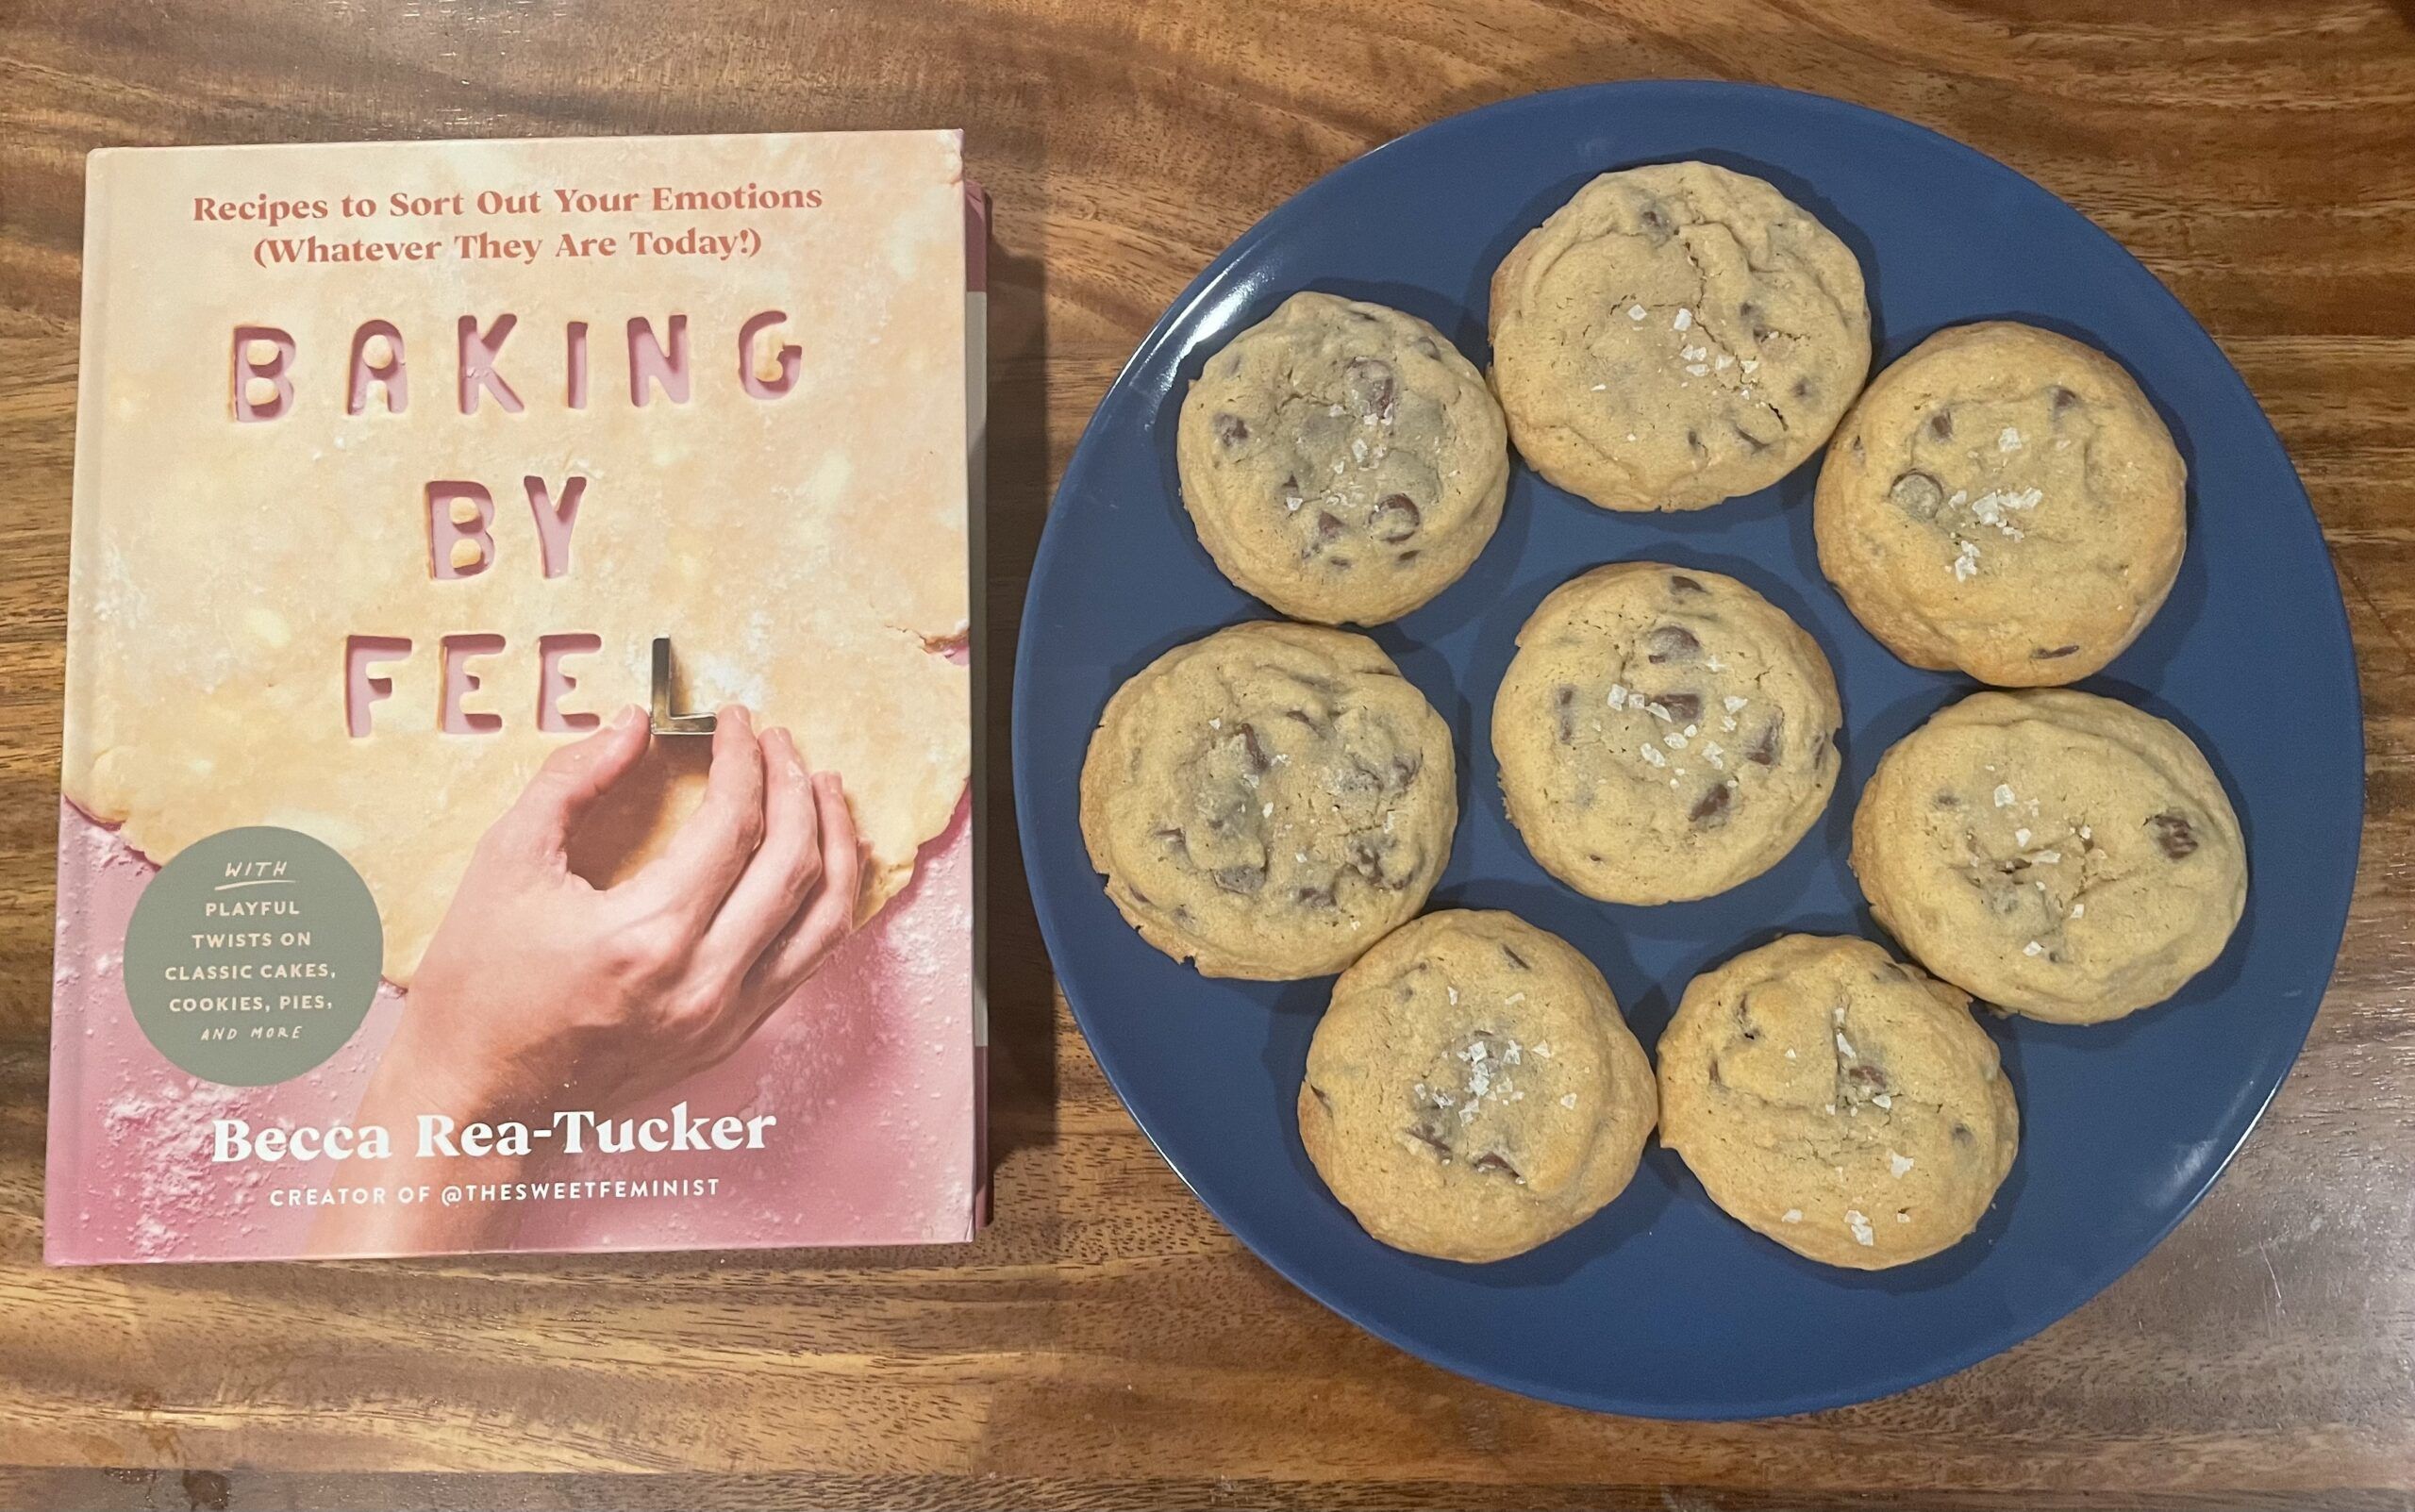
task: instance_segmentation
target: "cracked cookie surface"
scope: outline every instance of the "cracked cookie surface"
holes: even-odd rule
[[[1827,228],[1763,180],[1697,161],[1644,166],[1600,175],[1518,242],[1491,281],[1492,378],[1518,450],[1547,480],[1610,509],[1697,509],[1773,484],[1820,449],[1859,390],[1871,361],[1869,320],[1862,272],[1852,252]]]
[[[1693,568],[1641,562],[1610,564],[1580,575],[1548,594],[1518,634],[1518,648],[1494,700],[1491,732],[1507,814],[1540,864],[1577,890],[1602,901],[1646,905],[1711,895],[1761,873],[1790,852],[1825,808],[1840,769],[1833,738],[1842,719],[1833,675],[1817,643],[1780,610],[1738,580]]]
[[[1823,465],[1814,501],[1820,565],[1862,623],[1897,656],[1923,669],[1958,669],[1984,682],[2015,687],[2065,684],[2094,673],[2130,644],[2165,601],[2185,551],[2185,467],[2167,429],[2131,376],[2110,357],[2069,338],[2016,323],[1998,322],[1944,329],[1881,372],[1840,428]]]
[[[1965,995],[1861,939],[1793,935],[1738,956],[1690,981],[1657,1050],[1663,1143],[1677,1152],[1723,1211],[1797,1254],[1831,1265],[1875,1271],[1935,1254],[1967,1237],[1984,1214],[2013,1160],[2018,1141],[2018,1112],[1994,1043],[1972,1017]]]
[[[1598,969],[1567,942],[1506,912],[1448,910],[1423,917],[1388,937],[1341,976],[1310,1045],[1297,1108],[1303,1145],[1331,1191],[1378,1241],[1416,1254],[1468,1262],[1499,1260],[1533,1248],[1580,1223],[1620,1194],[1632,1177],[1657,1111],[1652,1070]]]
[[[1168,652],[1128,681],[1108,700],[1081,771],[1080,807],[1084,839],[1110,899],[1148,943],[1207,974],[1276,981],[1335,972],[1419,911],[1447,858],[1457,814],[1454,752],[1444,722],[1374,642],[1347,631],[1257,621],[1224,629]]]
[[[1477,371],[1434,326],[1396,308],[1311,291],[1299,293],[1208,359],[1180,409],[1176,451],[1184,504],[1206,548],[1227,579],[1290,616],[1324,623],[1381,623],[1420,606],[1463,574],[1491,540],[1500,517],[1509,474],[1505,425],[1498,405]]]
[[[2167,999],[2220,955],[2243,911],[2248,873],[2239,822],[2218,778],[2191,740],[2173,724],[2108,698],[2060,689],[1976,693],[1940,712],[1887,752],[1863,792],[1855,817],[1850,862],[1879,922],[1928,969],[1995,1005],[2045,1021],[2090,1023],[2117,1018]]]

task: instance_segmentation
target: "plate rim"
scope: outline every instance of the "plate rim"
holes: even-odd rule
[[[1056,892],[1022,831],[1033,812],[1038,760],[1028,656],[1039,612],[1037,588],[1055,557],[1067,549],[1057,506],[1084,475],[1093,435],[1111,401],[1127,390],[1203,302],[1219,294],[1229,272],[1273,235],[1268,224],[1300,199],[1410,141],[1459,134],[1476,124],[1582,96],[1630,107],[1653,95],[1711,93],[1760,109],[1772,101],[1851,121],[1856,127],[1909,136],[1931,147],[1941,145],[1981,174],[2044,195],[2084,224],[2086,231],[2150,283],[2183,317],[2187,330],[2244,398],[2288,474],[2290,499],[2309,521],[2335,584],[2325,606],[2331,626],[2348,648],[2348,711],[2363,750],[2366,725],[2357,650],[2335,559],[2291,455],[2252,388],[2207,328],[2151,268],[2085,211],[2014,167],[1943,132],[1872,107],[1796,88],[1709,78],[1610,79],[1515,95],[1440,117],[1335,165],[1267,208],[1168,304],[1103,391],[1070,452],[1043,520],[1019,614],[1010,701],[1010,761],[1022,865],[1053,977],[1110,1088],[1160,1158],[1216,1221],[1258,1260],[1325,1309],[1399,1350],[1471,1381],[1536,1399],[1600,1413],[1665,1421],[1725,1421],[1788,1417],[1888,1398],[1968,1369],[2022,1344],[2078,1312],[2154,1253],[2194,1210],[2237,1156],[2296,1067],[2335,976],[2354,901],[2368,815],[2368,776],[2359,759],[2353,789],[2354,826],[2337,898],[2338,923],[2323,953],[2321,990],[2308,994],[2282,1064],[2219,1155],[2134,1254],[2081,1279],[2068,1306],[2041,1320],[2018,1319],[1910,1369],[1842,1388],[1699,1402],[1641,1401],[1586,1389],[1474,1361],[1366,1316],[1335,1297],[1260,1241],[1256,1223],[1238,1223],[1195,1184],[1128,1092],[1114,1057],[1100,1050],[1089,1009],[1058,966],[1061,944],[1059,925],[1042,901]],[[1253,598],[1248,618],[1268,618]]]

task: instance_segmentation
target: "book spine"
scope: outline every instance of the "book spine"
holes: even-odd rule
[[[75,1263],[81,1258],[67,1237],[79,1230],[64,1220],[74,1183],[58,1179],[58,1172],[86,1171],[91,1153],[81,1149],[87,1098],[81,1045],[90,985],[66,967],[85,953],[75,947],[89,913],[96,862],[75,840],[64,797],[59,804],[46,1156],[44,1254],[46,1264]],[[89,706],[93,650],[78,573],[96,558],[98,523],[91,504],[101,467],[101,437],[107,404],[101,357],[107,307],[102,279],[83,279],[80,308],[78,398],[74,470],[60,777],[89,759],[84,712]],[[105,149],[87,156],[83,267],[101,268],[108,235],[112,152]]]
[[[991,199],[983,186],[969,178],[965,182],[966,237],[965,254],[968,424],[968,617],[973,756],[971,785],[974,911],[971,1005],[974,1054],[974,1226],[976,1231],[990,1222],[991,1191],[988,1095],[989,1068],[987,887],[988,821],[984,775],[988,770],[988,688],[986,548],[986,478],[988,259]]]

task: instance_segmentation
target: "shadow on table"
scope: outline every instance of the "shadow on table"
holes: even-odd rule
[[[1022,866],[1010,762],[1012,673],[1024,594],[1047,510],[1051,480],[1044,272],[1039,258],[1007,253],[992,236],[989,244],[989,382],[986,507],[976,533],[974,611],[979,623],[975,767],[981,824],[979,867],[986,937],[986,984],[990,1023],[988,1121],[991,1176],[1016,1151],[1053,1144],[1056,1133],[1056,1022],[1052,979]]]

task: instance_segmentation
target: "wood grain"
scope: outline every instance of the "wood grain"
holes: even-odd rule
[[[1444,0],[1384,5],[1254,0],[651,4],[0,0],[0,1504],[40,1506],[1677,1505],[2405,1504],[2415,1498],[2415,41],[2405,0]],[[1944,1382],[1868,1406],[1760,1424],[1687,1426],[1589,1418],[1463,1383],[1352,1330],[1256,1263],[1191,1198],[1122,1113],[1053,993],[1015,859],[1005,761],[990,772],[998,1224],[970,1250],[44,1271],[39,1263],[52,856],[84,152],[115,143],[960,125],[995,198],[990,653],[1003,669],[1049,487],[1091,409],[1147,324],[1208,258],[1289,192],[1377,142],[1452,111],[1558,84],[1657,74],[1779,82],[1890,108],[1991,152],[2081,207],[2140,255],[2218,336],[2290,444],[2334,550],[2362,657],[2372,812],[2344,958],[2304,1059],[2228,1177],[2140,1270],[2042,1338]],[[2291,690],[2258,689],[2279,722]]]

